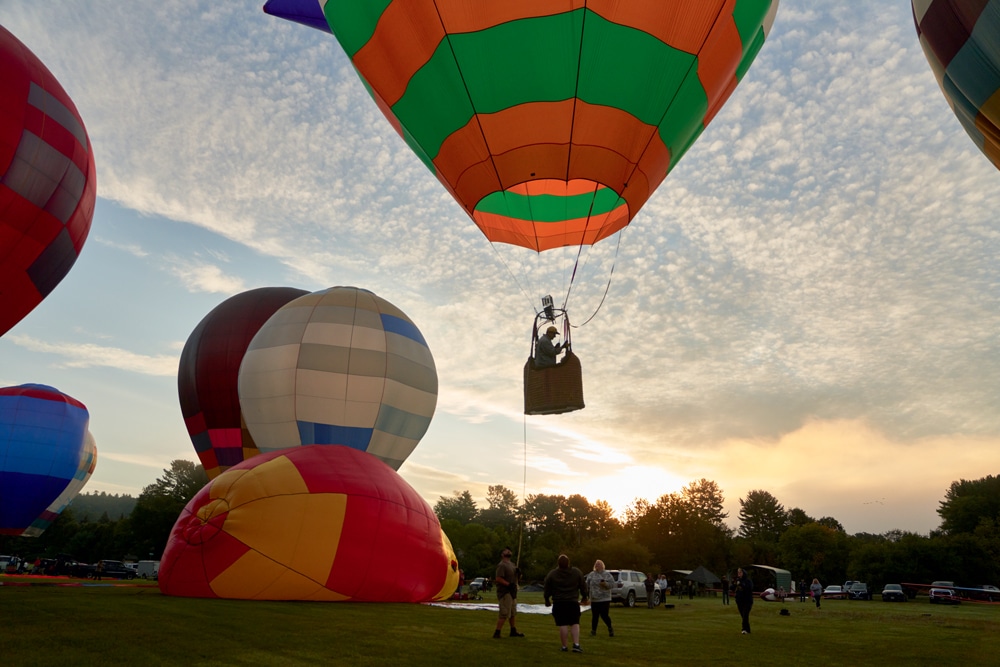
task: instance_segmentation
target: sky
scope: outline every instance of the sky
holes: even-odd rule
[[[733,528],[746,493],[760,488],[815,517],[834,517],[851,533],[899,530],[927,533],[941,524],[936,512],[951,482],[1000,473],[1000,174],[969,140],[941,94],[918,42],[908,1],[782,0],[768,41],[730,100],[625,230],[586,253],[570,294],[573,347],[583,366],[586,409],[558,416],[523,416],[522,369],[530,349],[532,321],[543,295],[565,298],[576,251],[536,254],[490,243],[381,116],[333,36],[263,14],[261,1],[119,0],[0,0],[0,22],[42,59],[72,97],[86,125],[96,156],[98,197],[91,234],[73,270],[40,306],[0,339],[0,385],[51,384],[87,404],[100,458],[86,491],[137,495],[177,459],[198,461],[180,414],[176,369],[183,344],[202,317],[227,297],[259,286],[290,286],[314,291],[341,284],[369,289],[402,309],[421,330],[433,354],[441,386],[431,427],[398,472],[431,504],[467,489],[483,508],[488,487],[500,483],[518,494],[579,494],[623,512],[636,498],[654,500],[703,477],[719,484]]]

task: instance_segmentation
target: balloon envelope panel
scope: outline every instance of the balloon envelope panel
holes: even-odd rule
[[[46,530],[51,524],[80,492],[89,480],[96,468],[97,458],[96,442],[89,429],[85,435],[85,442],[83,454],[80,459],[80,463],[76,473],[65,489],[31,525],[22,535],[30,537],[36,537]]]
[[[190,501],[173,527],[159,570],[159,587],[164,594],[192,597],[282,600],[419,602],[450,597],[458,584],[458,566],[452,549],[432,509],[396,472],[369,454],[345,446],[308,446],[260,455],[235,466],[213,480]]]
[[[181,408],[188,431],[200,460],[209,478],[213,479],[231,466],[260,453],[243,422],[237,387],[240,365],[249,343],[260,328],[276,310],[295,298],[305,295],[308,291],[287,287],[264,287],[238,294],[224,301],[203,318],[188,338],[181,355],[178,373],[178,390]]]
[[[1000,0],[912,0],[912,10],[921,45],[948,103],[971,139],[995,166],[1000,167]]]
[[[380,0],[324,3],[272,0],[265,4],[265,12],[318,28],[317,6],[387,119],[491,240],[539,250],[598,242],[627,225],[733,92],[759,51],[776,15],[778,0],[560,0],[512,0],[504,2],[457,0]]]
[[[434,360],[425,340],[411,320],[394,305],[369,291],[352,287],[336,287],[297,298],[279,309],[260,329],[248,346],[239,374],[239,398],[246,424],[260,451],[267,452],[300,445],[339,444],[366,451],[397,470],[427,430],[436,405],[438,384]]]
[[[72,101],[50,72],[28,48],[0,25],[0,198],[0,335],[8,331],[44,299],[67,274],[75,262],[90,230],[96,195],[96,183],[93,151],[83,123]]]
[[[24,535],[67,488],[79,473],[86,450],[89,418],[87,408],[77,400],[46,385],[29,384],[0,389],[0,534]]]

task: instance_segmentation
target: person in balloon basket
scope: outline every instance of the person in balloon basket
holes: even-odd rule
[[[499,616],[493,637],[497,639],[501,637],[501,631],[505,622],[509,622],[510,630],[509,637],[525,637],[523,633],[518,632],[516,628],[516,602],[518,571],[516,567],[511,561],[512,552],[509,547],[505,547],[501,554],[501,561],[497,567],[494,579],[498,598]]]
[[[597,559],[594,564],[593,570],[585,576],[585,582],[588,587],[588,596],[591,603],[592,624],[591,636],[596,636],[599,620],[603,620],[608,630],[609,637],[615,637],[609,612],[612,600],[612,590],[615,584],[613,576],[606,571],[604,561]]]
[[[738,568],[731,584],[732,592],[742,620],[742,634],[750,634],[751,630],[749,621],[749,617],[754,600],[753,585],[752,581],[749,576],[743,568]]]
[[[544,335],[538,338],[535,347],[535,367],[540,368],[555,367],[558,363],[557,356],[564,350],[568,350],[570,347],[569,343],[562,344],[557,344],[553,343],[553,339],[558,335],[558,329],[554,326],[549,326]]]
[[[545,607],[552,606],[552,614],[559,631],[562,651],[567,651],[567,640],[572,635],[572,652],[583,653],[579,640],[579,624],[581,613],[581,603],[586,604],[589,600],[588,586],[582,573],[578,568],[570,566],[569,556],[562,554],[557,558],[557,567],[549,572],[544,581],[543,590]]]

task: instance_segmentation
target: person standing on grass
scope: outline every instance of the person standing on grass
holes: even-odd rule
[[[729,604],[729,582],[728,577],[724,574],[721,580],[722,598],[722,604],[728,606]]]
[[[818,580],[818,578],[814,578],[809,588],[814,600],[816,608],[820,608],[820,603],[823,591],[823,587]]]
[[[543,590],[545,607],[552,606],[552,614],[559,631],[562,651],[567,651],[567,639],[572,635],[572,652],[577,653],[583,652],[579,642],[579,624],[581,613],[581,603],[587,604],[589,595],[583,574],[578,568],[570,566],[569,556],[562,554],[557,559],[557,567],[549,572],[544,581]]]
[[[612,599],[612,589],[614,585],[614,577],[606,571],[604,561],[597,559],[594,564],[592,572],[586,575],[585,582],[588,586],[589,598],[591,602],[592,624],[591,636],[596,636],[599,620],[603,620],[608,630],[609,637],[615,637],[609,613]]]
[[[501,638],[501,631],[505,622],[509,622],[510,630],[509,637],[524,637],[525,635],[517,631],[516,624],[517,569],[511,561],[512,551],[506,546],[501,552],[501,561],[496,568],[495,579],[498,600],[499,616],[493,637],[497,639]]]
[[[751,630],[749,620],[749,615],[752,608],[754,599],[753,588],[753,583],[749,576],[743,568],[738,568],[735,575],[732,583],[732,587],[735,601],[742,619],[742,634],[750,634]]]
[[[652,609],[654,608],[654,594],[656,587],[656,583],[651,573],[647,573],[647,577],[644,581],[644,585],[646,592],[647,608]]]

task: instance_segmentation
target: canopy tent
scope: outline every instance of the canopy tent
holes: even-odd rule
[[[700,566],[689,573],[686,577],[687,580],[694,581],[709,586],[721,583],[721,580],[715,575],[703,566]]]

